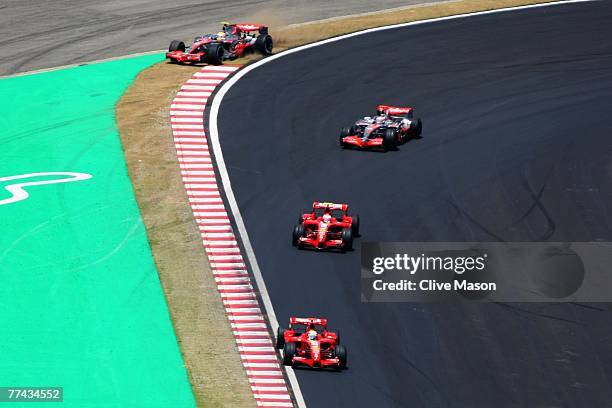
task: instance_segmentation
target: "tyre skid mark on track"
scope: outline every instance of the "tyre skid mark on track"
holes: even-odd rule
[[[170,119],[181,175],[193,213],[201,234],[203,245],[209,260],[213,275],[235,338],[238,350],[256,401],[258,406],[293,407],[293,403],[289,392],[259,303],[221,196],[218,183],[214,172],[203,120],[207,99],[221,82],[239,68],[227,66],[220,67],[206,66],[185,83],[171,104]]]

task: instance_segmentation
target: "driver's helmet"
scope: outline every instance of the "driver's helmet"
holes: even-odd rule
[[[314,330],[309,330],[308,335],[308,339],[311,340],[316,340],[317,338],[317,332]]]
[[[327,223],[331,222],[331,218],[332,218],[331,214],[327,213],[326,212],[323,216],[323,222]]]
[[[226,32],[225,31],[221,31],[217,33],[217,35],[218,39],[219,39],[223,40],[226,36]]]
[[[379,108],[381,109],[377,109],[377,115],[384,115],[385,113],[385,109]]]
[[[385,117],[384,115],[380,115],[376,117],[376,123],[380,123],[384,122],[386,118]]]

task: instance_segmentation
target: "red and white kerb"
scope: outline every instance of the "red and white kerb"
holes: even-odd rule
[[[214,172],[203,120],[207,100],[218,85],[240,67],[227,66],[206,66],[183,85],[171,104],[170,116],[173,135],[182,177],[193,213],[198,226],[214,277],[236,340],[237,346],[258,406],[271,407],[293,407],[292,401],[257,299],[225,207],[220,194],[219,185]]]

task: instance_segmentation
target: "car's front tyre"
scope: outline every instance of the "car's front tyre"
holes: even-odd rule
[[[384,134],[383,137],[383,147],[387,150],[395,150],[397,147],[397,141],[398,143],[396,131],[393,129],[387,129]]]
[[[339,344],[334,347],[334,352],[335,356],[339,359],[339,368],[344,370],[347,366],[347,351],[345,347],[346,346],[340,345]]]
[[[284,333],[285,335],[285,329],[279,326],[277,330],[276,347],[279,350],[284,348],[285,342]]]
[[[343,228],[341,234],[342,245],[342,249],[348,251],[352,250],[353,246],[353,236],[352,232],[350,228]]]
[[[283,349],[283,365],[287,366],[291,366],[293,363],[293,358],[296,354],[297,350],[296,345],[295,343],[285,343]]]
[[[292,245],[295,246],[299,246],[299,239],[304,236],[305,232],[305,228],[304,228],[303,224],[299,224],[294,227],[294,228],[292,236]]]
[[[353,135],[353,128],[351,127],[345,127],[341,129],[339,136],[339,145],[344,148],[348,147],[344,140],[345,137]]]
[[[223,61],[224,50],[222,44],[216,43],[210,43],[207,47],[206,55],[205,58],[205,62],[212,65],[222,65]]]

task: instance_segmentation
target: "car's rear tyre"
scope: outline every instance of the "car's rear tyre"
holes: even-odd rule
[[[413,138],[417,139],[421,138],[422,129],[423,127],[421,118],[417,118],[412,121],[412,122],[410,126]]]
[[[360,224],[360,220],[358,215],[352,215],[352,222],[351,226],[352,232],[354,237],[358,237],[360,233],[359,232]]]
[[[352,250],[353,246],[353,235],[351,229],[347,228],[343,228],[341,233],[342,247],[343,250],[348,250],[348,251]]]
[[[340,363],[340,369],[345,369],[347,366],[347,352],[346,348],[342,345],[337,344],[334,348],[334,352],[336,357],[339,359]]]
[[[267,34],[262,34],[257,37],[254,47],[255,46],[256,51],[257,50],[264,55],[270,55],[272,54],[273,46],[273,41],[271,36]]]
[[[285,334],[285,329],[279,326],[277,330],[276,347],[279,350],[284,348],[285,343],[284,332]]]
[[[299,246],[299,238],[303,237],[305,233],[305,229],[303,225],[304,224],[299,224],[294,227],[292,238],[292,245],[295,246]]]
[[[397,138],[396,131],[393,129],[387,129],[384,134],[383,137],[383,147],[387,150],[395,150],[397,147]]]
[[[296,344],[294,343],[285,343],[283,349],[283,365],[287,366],[291,366],[293,362],[293,358],[295,355],[297,351]]]
[[[206,63],[213,65],[221,65],[223,62],[223,58],[224,52],[222,44],[216,43],[212,43],[207,46],[207,50],[205,60]]]
[[[185,52],[186,47],[184,42],[179,40],[172,40],[169,46],[169,52],[178,51]]]

